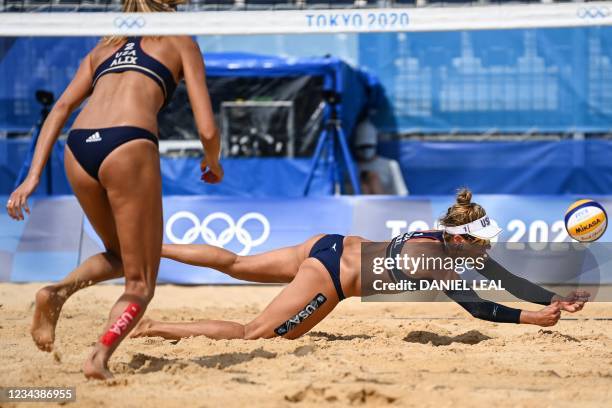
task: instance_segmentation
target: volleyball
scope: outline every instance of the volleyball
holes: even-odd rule
[[[603,235],[607,227],[607,215],[605,210],[601,204],[592,200],[584,199],[575,202],[567,209],[565,216],[565,224],[568,234],[574,239],[581,242],[590,242],[595,241]]]

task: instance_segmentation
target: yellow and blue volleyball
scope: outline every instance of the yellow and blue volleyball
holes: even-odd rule
[[[607,215],[605,210],[601,204],[592,200],[584,199],[575,202],[567,209],[565,216],[565,223],[566,229],[570,237],[581,242],[591,242],[597,240],[605,233],[607,226]]]

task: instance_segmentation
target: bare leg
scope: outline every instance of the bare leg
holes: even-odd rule
[[[107,251],[89,258],[58,283],[47,286],[38,291],[36,295],[36,304],[31,331],[32,338],[38,347],[44,351],[52,351],[55,335],[55,328],[63,305],[72,294],[81,289],[99,282],[124,276],[119,254],[119,246],[112,212],[106,193],[100,184],[82,169],[68,148],[66,148],[65,159],[65,166],[67,175],[73,190],[92,225],[105,244]]]
[[[161,337],[166,339],[177,340],[183,338],[202,336],[217,340],[224,339],[244,339],[245,326],[239,323],[227,321],[209,320],[203,320],[195,322],[183,323],[176,323],[156,321],[144,317],[132,332],[130,337],[134,338],[141,337]]]
[[[143,140],[135,140],[120,146],[108,156],[100,168],[100,182],[106,189],[116,222],[125,279],[125,290],[112,308],[103,332],[106,333],[96,344],[84,365],[84,372],[87,377],[102,379],[112,377],[107,365],[111,355],[125,337],[138,322],[144,313],[154,293],[161,251],[163,222],[162,218],[161,181],[158,150],[153,143]]]
[[[300,265],[307,257],[310,250],[320,235],[308,240],[302,244],[250,256],[241,256],[224,249],[209,245],[163,245],[162,252],[162,257],[191,265],[212,268],[227,274],[237,279],[253,282],[268,283],[288,283],[294,279]]]
[[[302,310],[319,294],[323,294],[327,300],[316,310],[283,337],[290,339],[296,339],[310,330],[331,312],[339,302],[335,289],[327,271],[317,260],[307,259],[302,263],[294,280],[282,290],[278,296],[272,301],[260,315],[251,322],[245,325],[228,321],[204,320],[186,323],[169,323],[143,319],[133,333],[132,337],[162,337],[168,339],[176,339],[195,336],[204,336],[214,339],[248,339],[271,338],[276,336],[275,329]]]
[[[52,351],[55,337],[55,328],[63,306],[67,299],[78,290],[106,280],[117,278],[123,275],[120,259],[109,252],[93,255],[60,282],[44,287],[37,292],[35,300],[35,309],[31,331],[31,336],[39,348],[44,351]]]

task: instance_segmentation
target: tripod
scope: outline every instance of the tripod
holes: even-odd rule
[[[313,159],[312,165],[304,187],[304,196],[308,195],[316,169],[322,157],[325,147],[327,147],[328,158],[331,158],[334,193],[338,194],[343,190],[342,185],[341,168],[337,158],[341,156],[350,179],[354,194],[358,195],[362,193],[354,164],[341,123],[338,113],[338,105],[341,100],[340,95],[333,91],[324,91],[323,96],[330,109],[330,115],[326,121],[324,129],[318,140]]]

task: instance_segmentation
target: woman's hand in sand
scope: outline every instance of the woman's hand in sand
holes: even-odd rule
[[[553,302],[552,304],[538,311],[522,311],[520,318],[520,323],[525,324],[531,324],[538,325],[544,327],[554,326],[558,321],[561,315],[561,307],[559,302]]]
[[[570,292],[567,296],[563,297],[556,295],[552,298],[552,303],[557,302],[559,303],[561,310],[566,311],[572,313],[582,310],[586,302],[588,302],[590,297],[590,293],[583,290],[577,290]]]
[[[38,185],[38,179],[31,177],[27,177],[23,182],[10,196],[6,204],[7,211],[10,217],[16,220],[24,220],[24,216],[23,211],[30,215],[30,211],[27,203],[27,199],[35,190]]]

